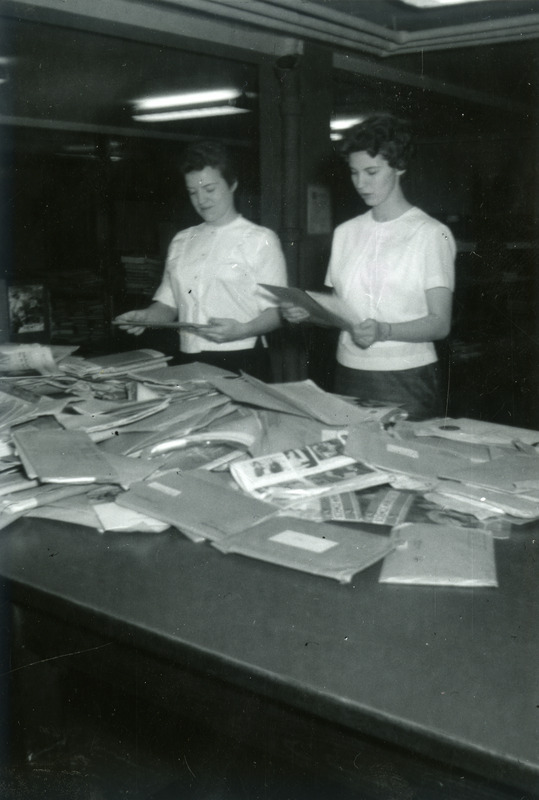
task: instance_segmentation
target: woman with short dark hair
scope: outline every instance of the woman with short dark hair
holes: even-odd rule
[[[116,319],[127,332],[138,334],[148,327],[178,320],[186,325],[180,329],[180,362],[201,361],[235,371],[242,370],[265,380],[270,380],[269,360],[264,335],[280,326],[280,311],[259,287],[259,283],[286,285],[285,261],[277,235],[272,231],[247,220],[236,211],[235,199],[238,177],[230,151],[218,141],[205,141],[190,145],[183,154],[180,165],[191,203],[204,222],[177,233],[170,244],[163,279],[153,298],[154,302],[148,308],[122,314]]]
[[[390,114],[374,114],[349,130],[342,144],[342,152],[349,167],[352,184],[370,210],[336,227],[325,284],[355,309],[361,321],[339,335],[334,391],[340,394],[402,407],[413,420],[443,415],[434,341],[445,338],[450,331],[456,243],[448,228],[408,201],[401,186],[401,180],[413,152],[413,140],[409,124]],[[283,309],[283,315],[291,322],[305,321],[309,317],[303,309],[294,306]]]
[[[181,173],[185,177],[188,173],[201,171],[208,166],[218,170],[229,186],[240,180],[236,163],[230,150],[220,142],[215,140],[205,140],[193,143],[186,148],[183,152],[179,164]]]

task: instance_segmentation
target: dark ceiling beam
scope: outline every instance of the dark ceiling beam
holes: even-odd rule
[[[234,48],[240,57],[244,56],[255,63],[269,56],[274,58],[299,52],[302,44],[298,40],[260,28],[250,30],[247,37],[236,27],[227,22],[226,18],[189,13],[186,2],[179,5],[157,0],[148,3],[142,0],[57,0],[2,0],[0,15],[23,21],[50,24],[153,43],[196,49],[205,44],[208,52],[215,55],[230,55],[230,48]]]
[[[436,93],[453,97],[468,102],[526,116],[535,113],[535,109],[525,104],[493,93],[476,90],[460,84],[455,84],[439,79],[431,78],[427,75],[403,70],[389,65],[385,62],[375,61],[357,56],[352,56],[341,53],[334,53],[333,60],[333,67],[353,74],[363,75]]]
[[[187,142],[199,140],[199,136],[194,134],[172,133],[135,128],[87,123],[81,123],[65,120],[35,118],[4,115],[0,115],[0,125],[11,126],[17,128],[30,128],[34,129],[66,131],[77,133],[101,134],[128,138],[145,139],[152,139]],[[227,139],[220,137],[224,143],[240,147],[253,148],[252,140]]]

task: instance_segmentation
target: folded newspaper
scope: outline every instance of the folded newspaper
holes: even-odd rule
[[[344,454],[346,431],[332,438],[303,447],[232,463],[230,467],[231,474],[242,489],[255,496],[285,506],[301,497],[339,494],[386,483],[389,477],[387,473],[369,467]]]

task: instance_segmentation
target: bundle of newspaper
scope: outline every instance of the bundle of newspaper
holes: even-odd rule
[[[59,374],[59,364],[78,348],[74,346],[49,346],[36,343],[20,344],[6,343],[0,345],[0,374],[10,376],[30,373],[44,375]]]
[[[164,366],[171,357],[165,356],[161,351],[146,348],[145,349],[135,350],[85,359],[75,356],[65,358],[61,364],[62,370],[69,375],[86,380],[104,380],[114,378],[124,378]]]

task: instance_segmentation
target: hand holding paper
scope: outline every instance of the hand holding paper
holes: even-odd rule
[[[149,316],[147,308],[142,310],[136,310],[124,313],[115,319],[112,324],[117,325],[127,332],[133,335],[141,335],[147,326],[149,321]]]
[[[140,310],[138,311],[131,311],[121,315],[112,321],[112,325],[119,327],[129,333],[135,335],[140,335],[146,328],[159,329],[174,329],[178,330],[187,328],[197,330],[208,328],[208,325],[175,321],[164,321],[149,319],[145,316],[146,310]]]
[[[305,291],[296,287],[283,287],[265,284],[258,284],[280,302],[280,306],[284,311],[284,318],[294,323],[310,320],[316,324],[339,328],[345,330],[350,330],[352,326],[361,322],[360,318],[354,310],[334,294],[321,292]]]
[[[188,327],[193,328],[204,327],[193,323],[178,322],[178,313],[176,309],[157,301],[144,309],[130,311],[120,315],[111,323],[134,335],[139,335],[143,332],[145,328],[177,328]]]
[[[307,321],[310,317],[309,312],[304,308],[300,306],[294,305],[291,303],[282,303],[281,306],[282,315],[285,320],[293,324],[296,324]]]

